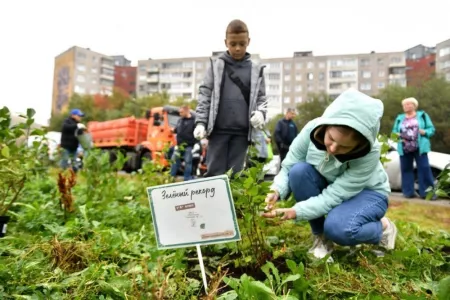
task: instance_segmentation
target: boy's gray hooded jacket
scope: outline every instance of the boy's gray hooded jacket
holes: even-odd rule
[[[243,77],[242,82],[250,82],[250,93],[247,119],[248,129],[248,140],[251,141],[252,131],[250,121],[252,112],[259,110],[266,116],[267,108],[264,77],[263,70],[265,66],[257,64],[250,60],[250,55],[246,53],[246,57],[241,61],[233,61],[229,54],[225,52],[216,61],[212,61],[199,88],[198,104],[196,111],[196,124],[202,123],[206,129],[207,137],[211,134],[213,130],[221,126],[215,123],[218,119],[220,105],[222,101],[221,115],[229,110],[230,114],[228,119],[233,119],[233,108],[237,114],[242,109],[238,107],[239,101],[244,101],[239,89],[228,77],[224,72],[226,60],[228,64],[228,67],[232,68],[239,77]],[[251,73],[249,71],[250,79],[244,70],[250,63]],[[221,123],[227,119],[221,116]],[[237,116],[242,118],[242,115]]]

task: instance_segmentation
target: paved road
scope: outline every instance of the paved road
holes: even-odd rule
[[[406,201],[420,204],[441,206],[450,208],[450,200],[446,200],[442,199],[433,201],[420,199],[421,198],[416,198],[410,199],[404,198],[402,194],[397,192],[392,192],[390,198],[390,200],[395,201],[400,201],[402,202]]]

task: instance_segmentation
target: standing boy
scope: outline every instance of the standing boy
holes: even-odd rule
[[[193,134],[198,140],[208,136],[209,142],[208,147],[207,172],[206,177],[220,175],[226,173],[229,169],[233,169],[233,174],[242,170],[252,134],[252,127],[262,129],[264,125],[267,105],[265,91],[265,84],[263,74],[263,67],[251,61],[250,55],[246,50],[250,41],[248,29],[245,23],[239,20],[232,20],[226,30],[225,44],[228,50],[220,56],[215,62],[211,61],[211,65],[208,69],[199,90],[199,97],[196,112],[196,127]]]

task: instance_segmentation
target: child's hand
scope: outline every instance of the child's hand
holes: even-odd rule
[[[195,129],[193,135],[194,133],[194,137],[199,140],[203,139],[205,136],[205,126],[201,124],[198,124]]]
[[[281,216],[281,220],[285,220],[294,219],[296,218],[296,213],[294,209],[292,208],[279,208],[281,209],[276,209],[269,212],[263,213],[262,215],[267,218],[273,218],[279,216]]]
[[[251,124],[254,128],[261,129],[263,128],[264,124],[264,117],[262,113],[263,112],[258,111],[254,111],[250,120]]]

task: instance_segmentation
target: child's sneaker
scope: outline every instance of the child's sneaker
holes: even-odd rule
[[[308,253],[312,254],[315,258],[322,259],[329,254],[333,253],[333,243],[330,241],[326,239],[321,235],[314,235],[314,239],[313,246],[309,249]],[[330,256],[327,260],[328,264],[334,262],[333,258]]]
[[[379,245],[383,247],[388,250],[391,250],[395,248],[395,244],[397,233],[397,228],[395,224],[387,218],[385,216],[383,219],[387,220],[388,225],[384,231],[383,231],[381,240]]]

